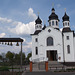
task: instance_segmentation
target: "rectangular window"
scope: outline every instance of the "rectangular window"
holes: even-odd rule
[[[66,40],[69,40],[69,36],[65,37],[68,39]]]
[[[38,42],[38,39],[36,37],[35,42]]]

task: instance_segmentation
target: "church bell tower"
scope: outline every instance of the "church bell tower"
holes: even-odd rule
[[[39,15],[38,17],[35,21],[36,25],[35,23],[35,31],[38,30],[42,30],[42,22],[40,18],[39,19]]]
[[[59,30],[59,23],[58,25],[59,20],[57,15],[55,13],[55,9],[53,7],[51,11],[52,11],[52,12],[50,16],[49,17],[49,21],[48,19],[49,25],[50,26],[54,28]]]
[[[63,17],[62,16],[63,24],[63,32],[66,31],[71,31],[70,26],[69,16],[66,14],[66,10],[65,13]]]

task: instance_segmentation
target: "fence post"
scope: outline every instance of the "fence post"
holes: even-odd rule
[[[32,62],[30,60],[30,72],[32,72]]]
[[[48,70],[48,60],[47,62],[46,60],[45,65],[46,73]]]

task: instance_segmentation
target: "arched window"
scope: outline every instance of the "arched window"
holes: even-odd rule
[[[58,25],[58,22],[56,20],[56,25]]]
[[[49,22],[49,26],[51,26],[51,22]]]
[[[41,28],[41,25],[38,27]]]
[[[38,42],[38,38],[35,38],[35,42]]]
[[[35,50],[35,54],[38,55],[38,47],[36,47]]]
[[[68,25],[69,27],[69,23],[68,21]]]
[[[67,51],[69,55],[70,53],[70,45],[67,45]]]
[[[38,29],[38,24],[37,27]]]
[[[64,27],[64,22],[63,25]]]
[[[47,46],[52,46],[53,44],[53,38],[52,37],[48,37],[47,40]]]
[[[65,25],[67,25],[67,22],[65,22]]]
[[[54,25],[54,21],[52,21],[52,25]]]

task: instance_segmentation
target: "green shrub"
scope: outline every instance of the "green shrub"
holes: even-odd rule
[[[0,71],[9,71],[9,68],[5,66],[1,66],[3,67],[0,67]]]

